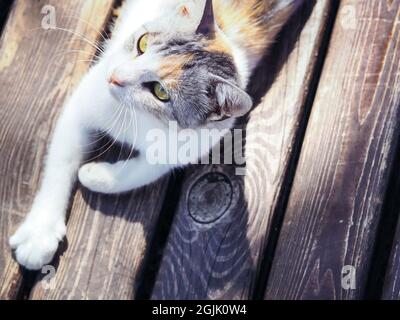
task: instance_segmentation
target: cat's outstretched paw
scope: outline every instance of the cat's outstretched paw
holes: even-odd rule
[[[66,231],[66,227],[64,223],[45,226],[28,221],[25,221],[9,240],[10,247],[15,250],[15,257],[19,264],[30,270],[40,270],[45,265],[51,262],[57,250],[59,241],[61,241],[65,235]]]
[[[114,171],[111,164],[103,162],[101,163],[89,163],[81,167],[78,174],[79,180],[83,186],[94,192],[109,194],[109,193],[113,193],[114,187],[117,181],[116,180]]]

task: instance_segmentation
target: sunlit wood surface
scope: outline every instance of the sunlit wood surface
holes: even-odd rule
[[[88,68],[97,51],[93,44],[103,40],[99,32],[109,36],[112,21],[122,1],[114,0],[89,0],[45,1],[5,0],[0,5],[0,137],[0,299],[359,299],[370,297],[388,299],[400,299],[400,225],[396,228],[400,211],[399,145],[400,121],[400,0],[324,0],[308,1],[284,29],[277,42],[257,70],[248,89],[256,102],[254,110],[237,124],[246,133],[242,141],[245,163],[226,165],[195,165],[140,190],[119,196],[99,196],[77,185],[72,197],[68,219],[68,232],[52,265],[56,271],[51,288],[43,278],[46,274],[22,270],[14,260],[7,241],[29,210],[40,181],[47,144],[62,106]],[[66,29],[42,29],[43,9],[46,4],[55,7],[57,27]],[[354,283],[345,281],[349,270],[354,273]],[[120,151],[118,147],[107,153],[111,160]]]

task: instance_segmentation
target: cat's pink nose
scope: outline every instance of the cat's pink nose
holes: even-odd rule
[[[113,74],[109,79],[109,83],[120,87],[124,87],[125,86],[124,82],[120,80]]]

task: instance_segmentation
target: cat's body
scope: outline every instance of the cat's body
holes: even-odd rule
[[[215,142],[233,126],[235,118],[244,115],[251,109],[252,101],[245,91],[250,75],[284,23],[298,4],[299,0],[272,0],[258,1],[214,0],[214,12],[210,0],[204,10],[204,0],[183,1],[179,0],[128,0],[117,25],[112,38],[100,60],[86,75],[66,105],[57,125],[49,150],[43,181],[30,212],[25,221],[10,240],[11,247],[15,249],[18,262],[29,269],[38,269],[51,260],[66,231],[65,216],[69,197],[78,172],[80,182],[91,190],[102,193],[120,193],[150,184],[177,167],[196,161],[198,157],[208,153],[210,149],[205,147],[185,162],[150,164],[145,155],[150,143],[146,138],[151,130],[157,129],[169,134],[169,122],[175,121],[180,131],[189,128],[194,136],[202,129],[220,129],[212,132]],[[91,144],[89,132],[95,130],[104,131],[118,141],[132,146],[139,152],[137,157],[113,164],[90,162],[80,167]]]

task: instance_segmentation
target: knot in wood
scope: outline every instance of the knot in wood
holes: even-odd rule
[[[208,173],[200,177],[191,187],[188,194],[187,203],[189,215],[198,223],[207,224],[212,223],[218,220],[227,212],[230,207],[232,202],[233,188],[230,179],[224,174],[217,172],[211,172],[213,173]]]

